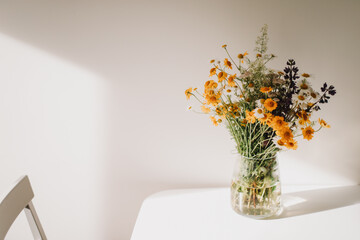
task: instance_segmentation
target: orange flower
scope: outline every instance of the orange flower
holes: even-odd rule
[[[220,94],[218,93],[219,94],[214,95],[216,94],[211,94],[205,95],[205,99],[207,100],[207,104],[210,105],[210,104],[214,106],[218,105],[220,102]]]
[[[202,106],[201,107],[202,112],[207,113],[211,112],[210,111],[210,108],[206,107],[204,105]]]
[[[277,142],[278,145],[280,146],[284,146],[285,144],[285,142],[281,139],[280,138]]]
[[[264,113],[264,117],[262,118],[257,119],[259,120],[261,124],[270,123],[271,123],[272,119],[273,119],[273,115],[270,113]]]
[[[223,47],[221,48],[226,48],[228,46],[225,44],[221,46]]]
[[[313,138],[314,130],[311,126],[309,126],[305,128],[302,130],[302,132],[304,139],[311,140]]]
[[[318,120],[321,126],[326,128],[330,128],[330,125],[325,122],[324,120],[319,118]]]
[[[224,106],[221,105],[219,106],[215,109],[217,115],[223,118],[224,118],[227,111]]]
[[[211,62],[209,63],[214,63],[216,61],[213,59],[209,61]]]
[[[282,128],[287,127],[288,127],[288,126],[287,122],[285,122],[283,117],[277,116],[275,116],[272,120],[271,124],[274,130],[280,131]]]
[[[244,118],[241,122],[241,126],[246,126],[247,122],[246,118],[245,120]]]
[[[242,53],[238,54],[238,58],[241,59],[243,59],[247,54],[248,56],[247,50],[244,54],[240,54]],[[242,63],[245,61],[241,60],[241,64]]]
[[[218,123],[215,117],[211,116],[210,117],[211,120],[215,126],[218,126]]]
[[[260,54],[255,55],[258,57],[262,57],[262,55]]]
[[[218,85],[214,80],[210,80],[206,82],[205,83],[204,85],[205,89],[205,93],[206,93],[210,90],[215,89],[219,86]]]
[[[186,99],[189,100],[191,95],[192,95],[191,91],[192,93],[192,88],[188,88],[190,89],[185,90]]]
[[[248,112],[250,111],[246,110],[246,118],[245,118],[248,122],[253,123],[255,123],[256,119],[256,117],[254,115],[254,111]]]
[[[221,82],[226,79],[227,75],[227,73],[225,72],[220,72],[218,75],[218,81]]]
[[[238,54],[238,58],[241,59],[243,59],[247,54],[248,56],[247,50],[244,54],[240,54],[242,53]]]
[[[309,118],[310,118],[311,114],[306,112],[307,111],[302,110],[302,111],[297,113],[297,115],[299,118],[299,124],[302,125],[310,124],[311,122]]]
[[[283,128],[279,131],[276,132],[283,140],[287,142],[291,140],[293,138],[293,134],[290,128],[286,127]]]
[[[269,98],[267,99],[266,99],[264,103],[264,107],[269,111],[271,112],[272,111],[276,109],[277,107],[277,103],[270,98]]]
[[[285,143],[285,146],[289,149],[291,149],[296,150],[298,146],[297,142],[293,139],[291,139]]]
[[[259,90],[263,93],[267,93],[273,90],[272,89],[271,87],[263,87]]]
[[[216,68],[212,68],[210,69],[210,73],[209,77],[215,75],[216,73]]]
[[[232,65],[230,61],[226,58],[225,57],[224,63],[225,67],[229,67],[228,68],[232,69]]]
[[[215,106],[221,101],[220,99],[221,95],[221,91],[216,91],[218,84],[212,80],[210,80],[206,82],[204,86],[205,88],[204,92],[204,96],[206,100],[206,104],[208,105],[212,104],[211,105]]]
[[[309,77],[310,77],[310,75],[306,73],[303,73],[302,76],[306,78]]]
[[[236,85],[235,80],[234,82],[234,78],[236,78],[236,74],[232,75],[230,75],[228,79],[228,85],[232,87],[235,87]]]

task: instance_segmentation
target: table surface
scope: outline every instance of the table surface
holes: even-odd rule
[[[147,198],[143,203],[134,228],[131,240],[201,240],[205,240],[274,239],[278,240],[287,239],[298,240],[311,239],[353,239],[360,240],[360,185],[350,186],[282,186],[282,200],[285,209],[281,215],[272,219],[260,220],[251,219],[237,214],[230,207],[230,188],[213,188],[170,190],[154,194]]]

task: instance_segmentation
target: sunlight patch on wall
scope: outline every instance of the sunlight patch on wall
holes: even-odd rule
[[[4,35],[0,33],[0,133],[0,156],[2,163],[0,172],[1,180],[16,180],[20,175],[28,174],[34,187],[36,199],[36,206],[50,238],[55,232],[58,239],[67,239],[69,232],[78,239],[98,239],[98,213],[100,209],[101,183],[101,168],[103,159],[104,147],[106,86],[104,80],[95,74],[72,63]],[[60,233],[57,225],[61,221],[63,225],[61,229],[67,229],[66,233]],[[69,215],[69,209],[78,209]],[[77,226],[72,225],[76,222],[83,222]],[[24,239],[21,235],[13,239]],[[71,223],[66,220],[72,218]],[[5,186],[0,185],[3,190]]]

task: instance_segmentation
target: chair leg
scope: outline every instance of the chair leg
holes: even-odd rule
[[[47,240],[46,236],[42,227],[39,219],[35,210],[34,206],[31,201],[30,201],[28,205],[26,206],[24,210],[32,232],[35,240]]]

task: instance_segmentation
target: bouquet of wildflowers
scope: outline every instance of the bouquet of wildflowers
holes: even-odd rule
[[[300,137],[310,141],[316,132],[323,128],[331,127],[322,119],[313,120],[311,117],[314,111],[319,111],[322,104],[328,103],[330,97],[336,94],[334,86],[324,83],[319,92],[311,87],[310,74],[300,72],[293,59],[288,60],[283,71],[279,71],[268,68],[266,64],[276,56],[267,52],[267,46],[268,38],[266,24],[261,30],[261,35],[257,38],[255,51],[256,55],[251,59],[247,52],[238,54],[236,61],[229,53],[226,45],[222,45],[227,55],[223,62],[211,60],[210,79],[204,83],[204,92],[199,92],[197,88],[190,88],[185,91],[187,99],[194,97],[201,103],[201,112],[209,115],[214,125],[225,123],[236,143],[237,152],[242,156],[257,160],[252,162],[252,169],[242,174],[242,182],[232,182],[237,191],[243,191],[242,186],[259,186],[270,185],[274,178],[271,174],[274,165],[262,160],[274,158],[276,153],[284,149],[297,149],[298,143],[296,139]],[[269,193],[260,192],[252,195],[262,194],[262,198]],[[254,199],[254,196],[248,196],[249,199]]]

